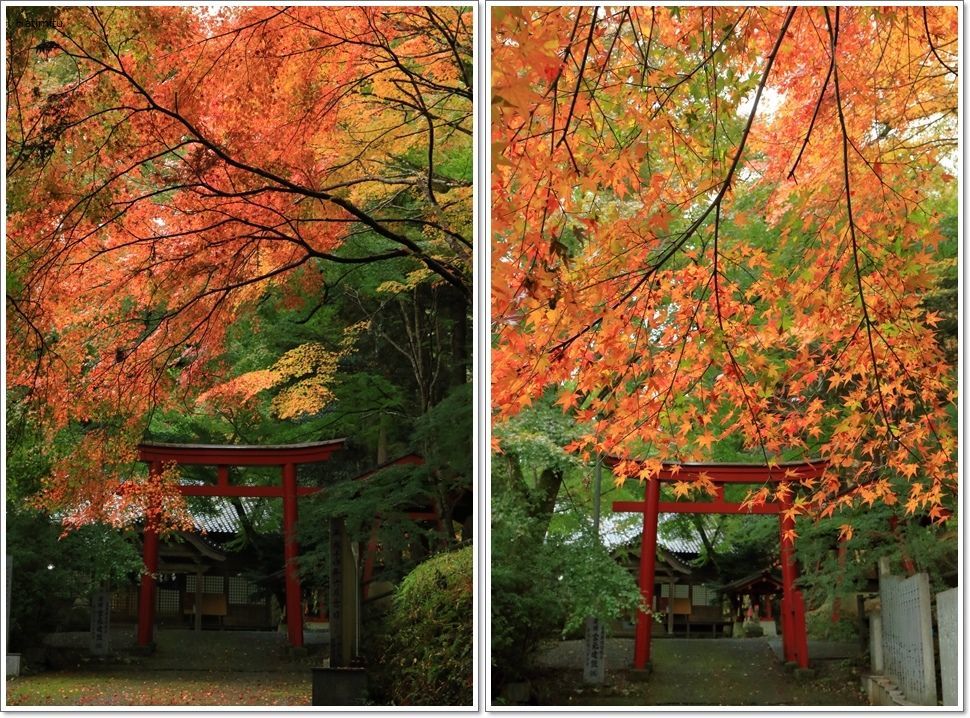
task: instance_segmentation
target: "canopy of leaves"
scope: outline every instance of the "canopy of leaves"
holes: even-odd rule
[[[133,7],[12,8],[7,24],[7,245],[8,387],[32,427],[72,448],[52,458],[41,501],[47,510],[72,506],[77,524],[95,520],[126,522],[134,496],[171,491],[146,480],[134,481],[132,496],[118,496],[108,477],[130,477],[134,448],[159,410],[185,417],[201,393],[209,414],[243,416],[272,391],[272,415],[279,419],[315,418],[339,397],[333,374],[362,346],[365,327],[341,317],[343,335],[311,336],[277,354],[253,356],[247,369],[225,357],[240,329],[268,297],[312,317],[329,292],[353,273],[356,288],[407,304],[410,294],[447,292],[464,319],[470,308],[472,183],[470,154],[472,114],[471,12],[463,8],[323,7]],[[445,382],[426,405],[446,392]]]
[[[737,443],[747,459],[772,466],[782,459],[825,459],[829,466],[822,480],[806,483],[799,509],[825,516],[842,507],[883,502],[942,521],[949,515],[956,487],[955,374],[934,328],[943,318],[928,300],[951,272],[941,226],[953,210],[957,130],[957,10],[953,7],[570,7],[493,8],[492,69],[493,390],[495,434],[504,448],[505,424],[550,391],[584,433],[565,447],[588,462],[598,453],[620,457],[617,479],[652,476],[662,462],[709,461],[720,442]]]

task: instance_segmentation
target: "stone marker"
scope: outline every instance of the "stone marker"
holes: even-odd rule
[[[90,652],[94,655],[107,655],[110,651],[109,635],[111,604],[111,592],[104,590],[99,590],[92,596],[90,624],[91,628],[90,645]]]
[[[12,559],[10,555],[5,555],[5,594],[6,602],[5,643],[9,650],[9,636],[11,593],[12,567]],[[20,654],[6,653],[6,677],[17,676],[20,674]]]
[[[343,555],[343,540],[342,521],[338,519],[330,519],[329,531],[330,535],[329,599],[328,604],[330,648],[330,667],[339,667],[344,665],[342,648],[343,642],[343,589],[342,585],[343,569],[342,561]]]
[[[958,659],[960,636],[958,628],[958,588],[954,588],[936,594],[936,600],[939,650],[942,688],[942,701],[944,706],[959,706],[958,685],[959,664]]]
[[[588,617],[586,621],[584,681],[588,683],[603,683],[605,679],[605,627],[601,621],[594,617]]]
[[[585,645],[584,682],[596,684],[604,683],[605,678],[605,663],[604,658],[605,628],[600,620],[591,616],[586,618],[585,635]],[[600,512],[602,473],[602,460],[598,457],[594,471],[593,514],[593,532],[598,546],[600,542]]]
[[[5,582],[6,600],[5,605],[6,609],[5,636],[9,639],[10,612],[11,584],[12,570],[11,555],[5,555]]]

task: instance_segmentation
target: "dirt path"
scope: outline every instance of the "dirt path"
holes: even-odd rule
[[[785,670],[764,639],[715,640],[695,639],[666,639],[654,641],[652,645],[653,674],[646,680],[637,680],[626,668],[632,664],[633,639],[614,638],[607,641],[607,684],[598,688],[586,687],[582,681],[583,641],[568,641],[552,644],[543,651],[537,662],[542,674],[534,686],[535,699],[543,705],[699,705],[708,706],[793,705],[812,706],[867,705],[859,688],[859,676],[847,660],[817,660],[815,678],[796,678]]]

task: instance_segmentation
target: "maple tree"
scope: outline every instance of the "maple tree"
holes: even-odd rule
[[[504,451],[509,421],[538,402],[554,400],[582,432],[565,447],[588,464],[596,454],[619,457],[616,480],[652,478],[662,464],[710,460],[719,444],[739,439],[743,455],[772,467],[782,460],[822,458],[829,464],[821,481],[791,480],[753,493],[748,500],[791,499],[794,513],[828,517],[842,507],[880,502],[941,521],[949,517],[956,488],[956,375],[933,330],[942,317],[923,303],[941,281],[941,224],[955,213],[957,120],[957,8],[945,7],[504,7],[492,9],[492,393],[496,450]]]
[[[466,315],[471,309],[471,143],[472,109],[471,12],[453,7],[225,7],[213,9],[185,7],[16,8],[7,14],[7,247],[8,387],[34,431],[51,440],[67,435],[42,487],[40,504],[66,514],[73,526],[100,519],[121,524],[159,505],[158,523],[176,522],[181,507],[173,492],[174,471],[156,479],[131,472],[135,446],[158,409],[180,409],[204,393],[203,405],[224,405],[276,388],[275,415],[285,419],[317,411],[333,397],[330,382],[338,364],[352,354],[359,326],[335,347],[309,341],[258,370],[236,378],[222,355],[230,329],[277,288],[290,308],[310,307],[362,266],[387,267],[382,292],[402,296],[426,286],[445,289]],[[115,477],[124,477],[130,490],[118,494]]]

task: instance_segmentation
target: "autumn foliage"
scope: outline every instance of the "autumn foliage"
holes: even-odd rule
[[[493,8],[491,19],[493,420],[500,424],[544,397],[551,397],[585,429],[569,451],[618,457],[617,478],[650,478],[662,463],[709,461],[718,443],[739,435],[752,460],[772,466],[783,460],[826,459],[830,465],[822,479],[780,485],[779,492],[797,491],[797,511],[826,516],[843,506],[883,502],[942,521],[956,489],[956,374],[940,350],[933,330],[941,316],[925,309],[921,299],[935,284],[941,221],[954,208],[957,122],[957,9],[953,7],[798,7]],[[765,501],[771,494],[766,487],[750,498]]]
[[[8,388],[30,407],[30,418],[52,437],[71,429],[82,435],[68,455],[59,458],[42,500],[48,508],[71,507],[80,520],[124,521],[131,502],[105,479],[129,474],[133,450],[154,410],[189,401],[208,389],[208,399],[286,382],[278,408],[284,418],[327,401],[326,381],[341,353],[308,344],[260,376],[251,376],[214,392],[228,377],[220,358],[227,329],[272,286],[285,287],[295,305],[322,294],[349,266],[405,261],[400,287],[445,284],[471,303],[471,184],[438,166],[472,138],[471,12],[455,8],[325,7],[148,7],[46,8],[40,22],[26,10],[10,15],[7,49],[7,248]]]

